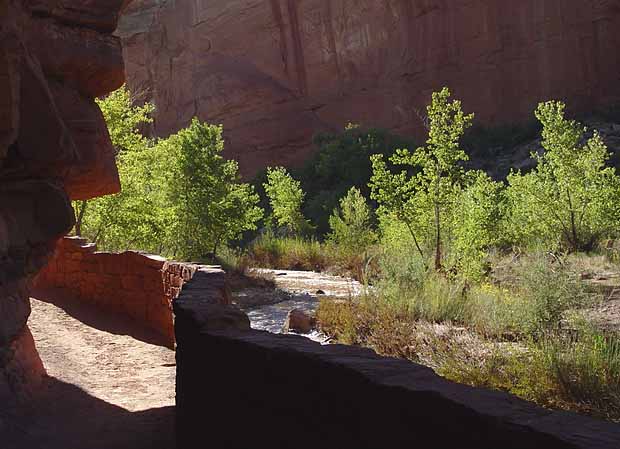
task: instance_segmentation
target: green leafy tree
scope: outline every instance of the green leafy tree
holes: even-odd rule
[[[171,193],[175,219],[174,233],[178,241],[174,253],[189,258],[200,258],[216,254],[219,246],[240,237],[243,231],[256,229],[256,225],[263,215],[263,210],[258,207],[259,198],[251,186],[240,182],[237,162],[223,158],[221,154],[224,148],[221,126],[208,125],[194,118],[189,127],[170,137],[167,142],[175,164]]]
[[[601,238],[617,234],[620,217],[620,183],[614,169],[605,165],[610,155],[606,146],[596,130],[591,138],[585,139],[586,129],[574,121],[565,118],[565,105],[561,102],[551,101],[538,105],[536,116],[543,126],[542,145],[545,151],[541,154],[531,154],[538,164],[531,173],[512,172],[508,178],[509,186],[507,194],[510,207],[507,222],[508,233],[519,243],[541,243],[551,248],[560,246],[570,251],[590,250]]]
[[[274,168],[269,168],[267,172],[267,181],[264,185],[265,191],[271,206],[273,216],[276,222],[277,226],[284,227],[290,232],[294,234],[303,234],[308,233],[313,229],[302,213],[302,207],[305,196],[299,181],[295,180],[284,167],[278,167]]]
[[[376,241],[376,236],[372,228],[372,215],[371,210],[366,200],[358,188],[352,187],[344,198],[340,199],[340,207],[335,209],[329,220],[331,232],[328,236],[328,240],[347,249],[362,252]]]
[[[130,92],[124,86],[102,99],[96,100],[104,116],[112,142],[116,150],[116,160],[122,188],[122,193],[92,200],[74,203],[77,212],[76,235],[84,234],[93,241],[109,249],[122,249],[126,245],[144,245],[147,240],[158,234],[159,221],[155,215],[157,208],[152,203],[157,199],[147,193],[159,191],[161,167],[163,162],[153,147],[153,143],[141,134],[140,127],[152,122],[151,115],[154,109],[153,105],[148,103],[142,106],[134,106]]]
[[[334,208],[338,207],[340,199],[345,196],[351,187],[357,187],[363,195],[368,198],[370,194],[369,183],[372,173],[370,156],[374,154],[382,154],[386,157],[393,155],[397,148],[409,148],[414,146],[411,141],[403,139],[386,131],[378,129],[366,129],[358,125],[348,124],[344,130],[340,132],[317,134],[313,141],[316,151],[301,168],[292,171],[293,176],[300,181],[306,195],[302,212],[317,228],[317,232],[322,235],[330,232],[329,219]]]
[[[451,231],[451,265],[457,267],[459,272],[468,279],[480,279],[488,270],[488,250],[490,246],[503,244],[501,228],[505,204],[505,191],[503,183],[493,181],[485,172],[472,170],[467,173],[467,185],[458,199],[458,206],[452,216]]]
[[[134,151],[144,149],[147,143],[147,141],[139,129],[146,125],[152,123],[152,114],[155,108],[153,104],[147,103],[141,106],[136,106],[130,90],[125,86],[123,86],[102,99],[96,99],[106,122],[112,143],[116,149],[117,153],[124,151]]]
[[[450,91],[446,88],[433,94],[431,104],[427,107],[429,130],[427,145],[412,152],[406,149],[398,150],[391,160],[393,164],[410,168],[394,175],[388,168],[382,155],[372,156],[373,175],[371,181],[372,197],[378,201],[384,211],[394,215],[406,225],[421,256],[426,259],[422,245],[423,239],[431,230],[432,234],[435,270],[441,270],[443,257],[443,225],[451,219],[461,193],[464,180],[464,170],[460,164],[468,159],[467,154],[459,147],[459,142],[465,131],[472,123],[474,114],[468,115],[463,113],[460,101],[456,100],[450,101]]]
[[[262,216],[262,210],[256,206],[258,197],[250,186],[239,183],[237,162],[224,160],[220,154],[224,146],[221,127],[205,125],[194,119],[188,128],[171,137],[156,142],[145,138],[139,129],[149,123],[153,107],[149,104],[139,107],[133,105],[130,93],[123,88],[98,102],[101,108],[117,153],[116,159],[122,187],[121,193],[96,199],[83,204],[78,213],[83,219],[83,233],[101,247],[110,250],[137,249],[188,258],[201,258],[216,252],[219,246],[239,237],[244,230],[256,229],[256,223]]]

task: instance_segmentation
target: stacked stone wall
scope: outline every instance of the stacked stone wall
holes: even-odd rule
[[[171,303],[178,297],[184,283],[193,277],[198,266],[174,262],[170,262],[161,257],[134,252],[114,253],[97,252],[95,244],[89,244],[83,239],[72,237],[65,237],[59,241],[54,255],[46,267],[38,276],[35,282],[35,293],[44,295],[52,290],[61,295],[90,304],[112,313],[127,316],[164,336],[171,346],[174,342],[174,323]]]
[[[429,368],[403,360],[381,357],[371,350],[339,345],[321,345],[300,336],[272,334],[251,329],[247,316],[225,300],[225,278],[222,272],[200,270],[185,287],[174,304],[175,314],[177,381],[176,391],[177,447],[181,449],[198,447],[196,442],[208,442],[208,447],[234,449],[302,449],[331,448],[348,449],[447,448],[464,449],[620,449],[620,426],[608,423],[571,413],[547,410],[505,393],[460,385],[443,379]]]

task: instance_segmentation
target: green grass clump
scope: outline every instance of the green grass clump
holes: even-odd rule
[[[586,330],[583,335],[568,337],[554,333],[547,335],[539,341],[505,347],[496,346],[495,350],[478,362],[474,362],[469,358],[454,354],[444,355],[437,372],[454,381],[475,386],[497,389],[509,392],[547,407],[575,411],[614,421],[620,421],[620,341],[617,336],[604,334]]]
[[[248,251],[249,265],[264,268],[321,271],[327,268],[330,263],[330,259],[320,242],[313,239],[306,239],[299,237],[277,237],[271,233],[265,233],[253,242]]]
[[[576,411],[611,420],[620,421],[620,340],[617,335],[603,333],[588,323],[583,312],[598,300],[597,294],[589,290],[570,264],[542,256],[520,257],[499,282],[472,285],[435,273],[399,278],[401,282],[380,282],[373,293],[362,298],[341,302],[322,300],[317,315],[322,331],[343,343],[367,346],[384,355],[401,357],[433,367],[440,374],[457,382],[506,391],[544,406]]]

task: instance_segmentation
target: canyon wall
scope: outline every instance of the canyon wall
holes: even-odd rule
[[[433,91],[447,84],[481,123],[496,124],[529,120],[537,102],[553,98],[567,100],[572,110],[586,112],[620,101],[620,4],[615,0],[285,0],[135,0],[125,13],[117,31],[122,38],[128,84],[140,100],[151,100],[158,106],[153,131],[163,137],[188,124],[194,114],[205,121],[224,124],[227,141],[227,156],[239,159],[242,172],[247,176],[270,164],[298,165],[311,152],[311,138],[316,131],[341,129],[349,122],[391,129],[397,133],[422,135],[419,116]]]
[[[192,278],[199,266],[168,261],[158,256],[143,254],[135,252],[115,253],[96,252],[96,246],[76,237],[66,237],[60,241],[51,260],[37,276],[34,282],[34,296],[40,299],[57,297],[90,304],[108,312],[128,317],[161,335],[168,347],[174,347],[174,322],[172,310],[172,303],[178,296],[184,283]]]
[[[44,372],[26,323],[30,312],[29,290],[32,277],[46,264],[58,239],[72,228],[74,220],[70,199],[84,199],[118,191],[120,187],[114,160],[114,151],[100,112],[93,99],[119,87],[124,82],[124,69],[119,38],[112,36],[124,0],[0,0],[0,404],[4,405],[29,393],[37,384]]]

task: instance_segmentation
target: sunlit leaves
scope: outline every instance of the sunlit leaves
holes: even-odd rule
[[[507,231],[515,241],[524,244],[540,243],[551,249],[563,248],[572,251],[591,250],[601,238],[617,235],[620,217],[620,183],[614,169],[605,165],[610,153],[596,130],[590,138],[586,140],[586,130],[576,122],[565,118],[565,104],[551,101],[539,105],[535,115],[543,126],[542,145],[545,151],[541,154],[535,153],[531,155],[537,162],[536,168],[530,173],[512,172],[508,178],[509,186],[507,194],[510,205],[507,221]]]

